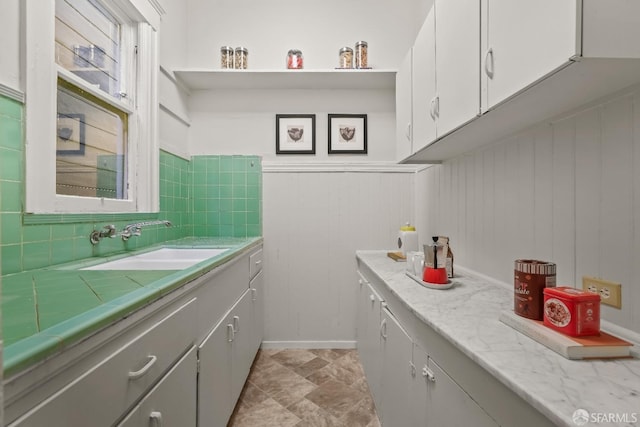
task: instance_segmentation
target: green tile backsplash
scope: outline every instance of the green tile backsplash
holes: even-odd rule
[[[260,156],[195,156],[188,160],[164,151],[160,152],[159,186],[160,210],[159,214],[95,214],[27,215],[23,214],[24,194],[24,158],[23,105],[19,102],[0,95],[0,239],[1,273],[5,275],[89,257],[136,249],[166,241],[190,236],[217,237],[252,237],[261,235],[262,176]],[[142,235],[131,239],[126,244],[120,239],[104,239],[96,246],[91,245],[88,238],[91,231],[112,223],[119,229],[131,222],[155,218],[171,220],[173,227],[168,228],[163,226],[144,228]]]

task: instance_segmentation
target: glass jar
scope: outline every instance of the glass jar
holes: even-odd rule
[[[222,46],[221,49],[221,68],[224,69],[233,69],[234,67],[234,50],[232,47],[228,46]]]
[[[355,67],[360,69],[364,68],[368,68],[368,45],[366,41],[358,41],[355,46]]]
[[[339,54],[339,68],[352,68],[353,66],[353,50],[349,47],[344,47],[340,49]]]
[[[292,49],[288,51],[287,62],[287,69],[303,69],[303,56],[301,51],[297,49]]]
[[[237,69],[247,69],[248,63],[248,49],[243,47],[236,47],[235,51],[234,68]]]

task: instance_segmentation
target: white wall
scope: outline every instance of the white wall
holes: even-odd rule
[[[396,0],[392,1],[340,0],[308,1],[300,0],[188,0],[189,21],[188,44],[188,66],[195,68],[219,68],[221,45],[244,46],[249,49],[249,68],[262,69],[285,69],[287,50],[294,48],[302,50],[306,69],[332,69],[338,65],[338,50],[344,46],[353,47],[358,40],[366,40],[369,44],[369,63],[371,67],[395,69],[412,43],[432,1],[428,0]]]
[[[558,267],[558,285],[581,286],[582,275],[595,276],[622,283],[622,311],[603,306],[603,318],[640,333],[640,167],[640,86],[626,93],[562,118],[535,126],[490,147],[432,167],[419,176],[426,189],[427,232],[450,235],[457,263],[509,283],[513,282],[513,261],[518,258],[535,258],[556,262]]]
[[[189,138],[190,119],[188,109],[188,92],[178,83],[173,75],[173,70],[184,67],[187,61],[187,55],[186,51],[187,39],[188,17],[186,3],[181,0],[162,0],[162,5],[166,13],[161,17],[160,42],[159,50],[161,71],[159,78],[159,128],[160,148],[188,159],[191,155],[188,142]]]
[[[316,114],[316,155],[278,155],[279,160],[342,161],[374,161],[395,160],[395,96],[393,90],[280,90],[246,90],[234,91],[219,90],[215,91],[194,91],[190,97],[189,108],[193,126],[190,135],[191,154],[249,154],[262,156],[266,159],[276,159],[275,138],[275,114]],[[367,113],[368,129],[368,155],[328,155],[328,118],[328,113]]]
[[[267,163],[264,167],[263,184],[263,213],[266,311],[265,320],[265,340],[268,345],[286,346],[297,345],[290,342],[312,342],[311,346],[337,346],[341,341],[353,344],[355,337],[356,296],[358,288],[355,253],[359,249],[382,249],[397,250],[397,237],[400,226],[407,221],[414,221],[414,173],[357,172],[330,171],[314,173],[299,171],[283,172]]]
[[[20,0],[4,0],[2,3],[2,13],[0,13],[0,27],[2,30],[2,37],[0,37],[0,67],[0,84],[15,90],[23,91],[20,80]]]

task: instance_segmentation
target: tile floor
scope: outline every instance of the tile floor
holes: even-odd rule
[[[259,351],[228,427],[380,427],[370,392],[356,350],[332,349],[268,349]]]

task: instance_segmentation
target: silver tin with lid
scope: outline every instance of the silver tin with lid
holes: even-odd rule
[[[352,68],[353,66],[353,50],[349,47],[344,47],[339,50],[339,68]]]
[[[368,45],[366,41],[358,41],[355,45],[355,68],[368,68]]]
[[[235,50],[234,68],[237,69],[247,69],[248,65],[248,49],[244,47],[236,47]]]

